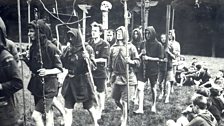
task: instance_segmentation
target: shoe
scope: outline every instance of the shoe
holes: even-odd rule
[[[166,97],[165,102],[165,103],[169,103],[169,97]]]
[[[119,107],[117,107],[116,110],[121,110],[121,108]]]
[[[151,111],[154,113],[156,113],[156,107],[154,106],[152,106]]]
[[[133,112],[135,114],[144,114],[144,111],[143,110],[139,110],[139,109]]]

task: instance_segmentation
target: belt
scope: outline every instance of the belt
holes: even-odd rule
[[[42,76],[46,78],[51,77],[57,77],[57,75],[55,74],[51,74],[53,75],[50,75]],[[40,77],[38,74],[32,73],[31,76],[34,77]]]

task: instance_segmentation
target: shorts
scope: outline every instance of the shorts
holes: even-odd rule
[[[167,72],[164,71],[160,71],[158,75],[158,82],[159,84],[163,82],[165,79],[165,73]]]
[[[121,100],[127,102],[128,101],[128,97],[130,101],[131,99],[135,93],[135,91],[136,85],[130,85],[129,88],[129,93],[128,90],[128,86],[126,85],[122,85],[114,84],[113,87],[112,94],[112,98],[117,101],[121,101],[119,100],[123,99]]]
[[[34,96],[35,108],[35,110],[43,114],[43,113],[48,112],[51,108],[53,104],[53,97],[51,98],[52,97],[48,98],[50,97],[46,98],[45,99],[45,104],[44,101],[43,97],[40,97]]]
[[[158,74],[152,74],[154,75],[149,75],[147,78],[149,79],[151,86],[152,87],[153,87],[157,84],[158,78]]]
[[[101,93],[105,91],[106,79],[107,78],[94,78],[94,84],[96,87],[97,92]]]
[[[65,100],[65,106],[64,104],[65,108],[69,109],[73,109],[76,102],[73,96],[71,94],[71,97],[67,97],[63,100]],[[93,99],[89,99],[86,101],[82,102],[83,104],[83,108],[88,110],[89,109],[93,106],[94,100]]]

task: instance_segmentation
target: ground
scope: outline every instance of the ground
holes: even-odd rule
[[[152,102],[151,97],[151,93],[150,89],[145,89],[144,110],[144,115],[134,115],[133,112],[137,106],[134,106],[132,102],[130,102],[129,107],[130,108],[129,113],[129,126],[164,126],[166,121],[169,119],[173,119],[175,120],[179,117],[182,110],[191,103],[191,97],[195,89],[193,85],[192,87],[186,86],[180,87],[174,86],[174,93],[171,95],[169,104],[165,104],[164,101],[166,99],[158,100],[157,109],[157,114],[150,112]],[[116,106],[111,97],[111,87],[108,87],[107,92],[107,97],[105,106],[105,110],[103,112],[102,118],[99,122],[100,126],[119,126],[119,119],[121,115],[121,110],[116,110]],[[213,78],[215,74],[219,69],[224,69],[224,59],[218,58],[205,57],[195,56],[185,56],[187,64],[190,64],[192,58],[195,57],[209,68],[209,70]],[[30,76],[29,71],[23,63],[23,70],[25,89],[25,100],[26,120],[27,126],[34,126],[33,122],[30,118],[31,113],[34,108],[33,103],[33,98],[27,90],[27,84]],[[82,104],[77,104],[74,109],[74,114],[73,126],[87,126],[92,125],[92,121],[87,111],[82,108]],[[24,113],[23,100],[22,95],[22,91],[18,92],[19,104],[19,109],[21,113]],[[56,109],[54,109],[55,115],[55,126],[59,126],[60,115]],[[59,98],[63,101],[61,97]]]

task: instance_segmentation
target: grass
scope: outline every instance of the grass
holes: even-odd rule
[[[137,106],[134,106],[133,103],[130,103],[129,118],[129,126],[165,126],[165,122],[169,119],[173,119],[175,120],[179,117],[181,112],[185,107],[191,103],[191,97],[194,92],[194,87],[180,87],[174,86],[174,93],[171,95],[169,104],[165,104],[164,101],[166,99],[158,100],[157,105],[157,113],[152,113],[150,110],[152,102],[151,95],[151,90],[145,90],[144,109],[144,115],[133,115],[133,111],[137,109]],[[111,87],[108,87],[107,91],[106,106],[102,116],[102,118],[99,122],[100,126],[118,126],[120,117],[122,111],[116,110],[116,106],[114,102],[111,97]],[[224,59],[220,58],[216,58],[196,56],[185,56],[187,64],[190,64],[193,57],[196,57],[197,59],[208,67],[211,74],[213,78],[215,74],[219,69],[224,69]],[[33,98],[30,93],[26,88],[29,80],[30,74],[29,76],[29,71],[24,64],[24,73],[25,95],[26,108],[27,122],[27,126],[34,126],[34,122],[30,119],[31,113],[34,109]],[[73,126],[87,126],[92,125],[92,121],[90,117],[88,112],[82,108],[82,104],[77,104],[74,108],[73,116],[74,116],[73,122]],[[19,99],[18,103],[20,113],[23,113],[22,91],[18,91],[17,95]],[[60,116],[58,111],[55,108],[55,126],[59,126],[59,120]]]

